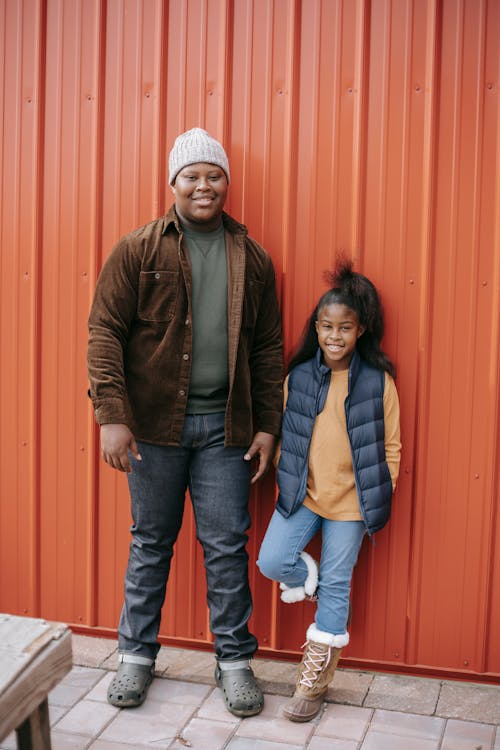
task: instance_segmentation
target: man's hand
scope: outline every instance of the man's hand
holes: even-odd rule
[[[141,459],[135,439],[129,428],[124,424],[106,424],[101,426],[100,432],[101,442],[101,453],[103,458],[111,467],[124,472],[130,473],[132,470],[130,463],[128,452],[130,451],[136,459],[140,461]]]
[[[250,461],[258,455],[259,459],[258,467],[256,471],[252,476],[251,483],[255,483],[259,478],[263,476],[268,469],[274,454],[275,447],[277,438],[272,434],[264,432],[257,432],[254,436],[253,440],[244,457],[244,460]]]

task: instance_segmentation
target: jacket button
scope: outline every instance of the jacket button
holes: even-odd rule
[[[188,317],[185,321],[185,325],[189,325],[190,321]]]
[[[185,394],[185,390],[181,389],[182,390],[178,390],[180,391],[178,392],[180,396],[184,396]]]
[[[185,353],[183,356],[184,361],[185,360],[188,360],[189,358],[189,354]]]
[[[160,277],[160,273],[156,272],[158,273],[155,273],[155,279],[159,279]]]

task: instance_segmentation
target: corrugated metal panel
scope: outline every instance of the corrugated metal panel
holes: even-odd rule
[[[38,574],[39,544],[39,463],[38,450],[39,424],[37,408],[39,390],[40,356],[38,333],[39,274],[41,245],[40,228],[42,209],[39,202],[43,149],[43,91],[42,64],[45,48],[43,13],[38,6],[30,8],[23,4],[7,3],[2,6],[0,32],[3,74],[0,78],[2,108],[1,131],[1,222],[0,324],[1,328],[0,406],[2,443],[0,453],[1,496],[0,513],[0,573],[2,609],[31,615],[38,611],[40,582]]]
[[[0,25],[4,74],[0,81],[2,101],[1,301],[0,609],[67,621],[93,633],[113,632],[120,611],[129,522],[127,482],[99,461],[97,436],[86,394],[86,320],[97,273],[118,236],[160,214],[171,202],[166,178],[168,149],[179,131],[201,124],[225,143],[232,164],[229,209],[273,255],[281,294],[287,352],[291,348],[324,285],[322,276],[339,248],[352,255],[382,291],[387,317],[386,347],[398,364],[404,446],[403,464],[391,523],[373,546],[364,547],[355,577],[352,641],[344,653],[347,664],[499,679],[500,577],[498,490],[500,251],[499,71],[500,5],[496,0],[261,0],[75,0],[1,0]],[[269,475],[252,496],[253,529],[249,545],[255,610],[252,622],[264,653],[297,654],[314,612],[310,604],[286,609],[275,587],[254,568],[258,547],[274,505],[274,481]],[[203,563],[189,507],[174,560],[161,632],[167,643],[209,644]]]

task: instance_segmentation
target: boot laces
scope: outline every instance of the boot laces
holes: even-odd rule
[[[314,684],[318,679],[321,673],[328,665],[331,659],[331,648],[312,642],[307,642],[302,646],[306,648],[304,656],[303,668],[301,677],[299,683],[301,687],[312,688]]]

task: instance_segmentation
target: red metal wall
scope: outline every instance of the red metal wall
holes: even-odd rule
[[[113,633],[119,613],[130,522],[126,481],[99,461],[96,432],[86,392],[86,320],[96,277],[104,258],[120,235],[162,213],[172,200],[166,182],[168,151],[177,133],[200,124],[224,142],[230,158],[232,178],[228,208],[270,252],[276,265],[288,351],[323,287],[322,275],[339,248],[351,254],[382,291],[387,317],[386,347],[398,365],[404,447],[402,470],[390,525],[363,549],[355,578],[352,644],[345,650],[346,664],[500,680],[500,591],[499,434],[500,212],[500,0],[69,0],[0,0],[1,132],[0,421],[0,610],[67,621],[90,633]],[[255,601],[253,624],[264,654],[296,655],[314,613],[311,605],[282,606],[275,586],[260,576],[253,562],[274,502],[273,477],[268,476],[252,498],[251,574]],[[209,645],[202,560],[189,511],[177,549],[161,631],[166,643]]]

